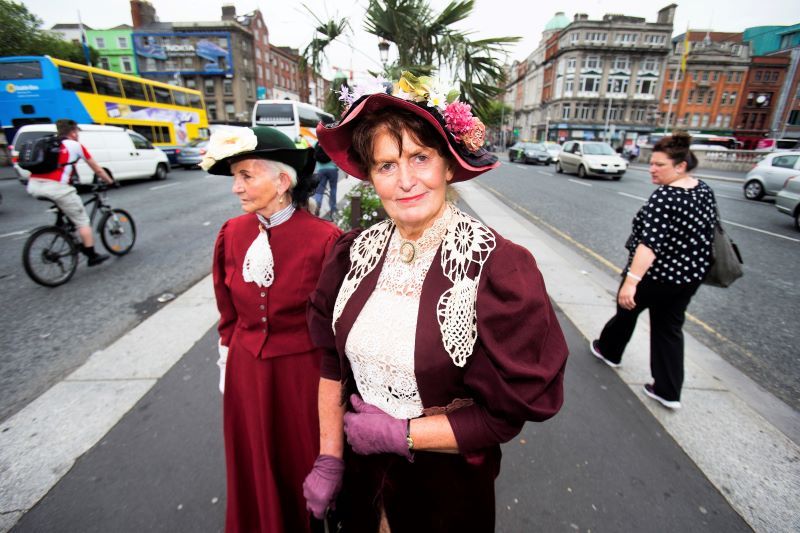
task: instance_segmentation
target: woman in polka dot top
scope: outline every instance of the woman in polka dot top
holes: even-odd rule
[[[644,393],[669,409],[681,408],[680,397],[683,378],[683,338],[682,329],[686,308],[710,267],[714,228],[717,221],[717,209],[713,192],[707,184],[693,177],[688,173],[697,166],[697,159],[689,148],[691,139],[687,133],[677,133],[656,143],[650,161],[650,172],[653,183],[659,185],[634,218],[632,232],[625,246],[630,253],[617,298],[617,313],[605,326],[599,338],[590,343],[591,353],[613,367],[619,366],[623,352],[633,333],[638,315],[645,309],[650,309],[651,339],[651,368],[653,383],[644,385]]]

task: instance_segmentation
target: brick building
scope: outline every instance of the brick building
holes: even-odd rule
[[[743,142],[746,149],[755,149],[760,139],[770,136],[773,117],[785,79],[790,60],[788,56],[759,56],[752,59],[743,91],[736,122],[736,133],[737,139]]]

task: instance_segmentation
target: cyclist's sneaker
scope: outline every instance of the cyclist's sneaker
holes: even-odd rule
[[[94,255],[88,258],[88,266],[90,267],[98,265],[109,259],[110,256],[106,254],[101,254],[95,253]]]

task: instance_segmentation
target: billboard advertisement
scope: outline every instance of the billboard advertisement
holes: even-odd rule
[[[231,36],[229,32],[211,32],[199,33],[177,32],[134,32],[132,36],[134,53],[137,60],[139,73],[145,76],[161,74],[165,75],[214,74],[233,75],[233,64],[231,48]]]

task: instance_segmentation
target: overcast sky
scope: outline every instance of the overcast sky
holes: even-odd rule
[[[587,13],[593,21],[608,13],[623,13],[646,18],[647,22],[655,22],[658,10],[670,3],[665,0],[573,0],[554,2],[523,0],[476,0],[473,15],[462,25],[462,29],[474,30],[477,38],[501,36],[520,36],[524,39],[510,50],[509,60],[525,58],[538,44],[544,26],[559,9],[571,20],[576,13]],[[741,31],[746,27],[764,25],[788,25],[800,23],[800,0],[687,0],[678,4],[674,26],[674,34],[682,33],[688,25],[693,29],[712,28],[717,31]],[[323,19],[348,16],[354,32],[347,43],[335,44],[330,48],[328,65],[354,70],[357,77],[367,69],[376,70],[380,67],[376,38],[363,31],[363,17],[367,0],[305,0],[305,4]],[[124,23],[131,24],[129,0],[23,0],[28,9],[42,19],[46,29],[57,23],[77,23],[79,10],[84,24],[96,29],[106,29]],[[260,8],[270,32],[270,43],[303,49],[313,35],[314,21],[297,1],[239,0],[234,2],[238,15]],[[224,0],[151,0],[161,21],[219,20]],[[444,0],[430,0],[430,5],[440,9],[448,3]],[[323,74],[330,76],[331,68],[325,68]]]

